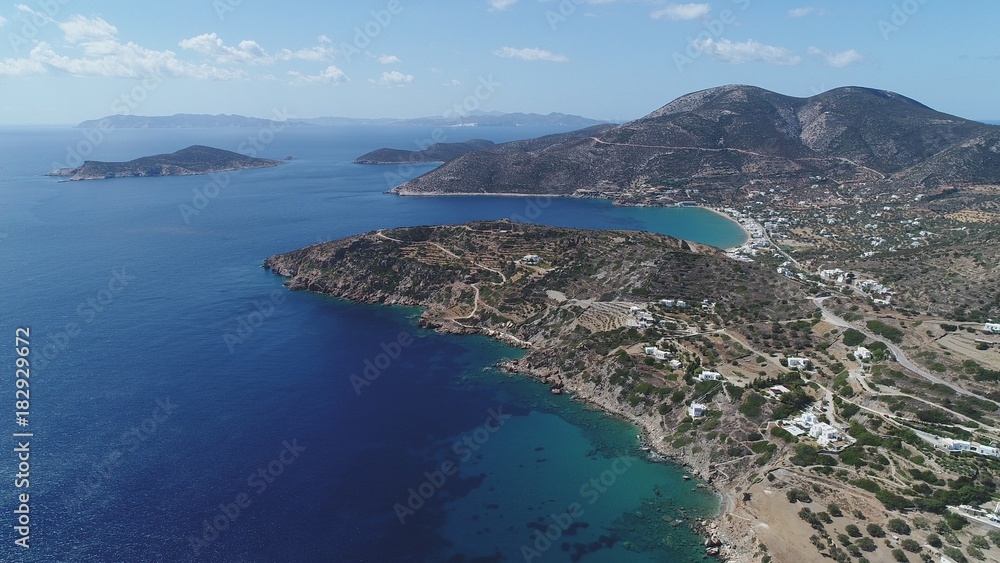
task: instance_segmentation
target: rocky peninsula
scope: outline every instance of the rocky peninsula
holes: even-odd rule
[[[734,262],[717,249],[656,234],[630,231],[590,231],[495,221],[456,225],[401,228],[367,233],[268,258],[263,266],[286,278],[290,289],[311,291],[368,303],[424,306],[420,326],[458,334],[484,334],[530,351],[524,358],[502,362],[502,369],[534,377],[550,386],[553,393],[568,393],[643,427],[649,447],[688,466],[692,474],[718,486],[728,510],[743,484],[755,458],[745,458],[740,443],[754,439],[758,424],[737,412],[743,389],[725,382],[697,382],[703,360],[685,346],[668,344],[732,324],[794,319],[810,314],[800,288],[786,278],[750,264]],[[744,532],[720,527],[722,520],[697,527],[708,536],[709,553],[734,557],[751,549]],[[693,424],[717,427],[724,420],[727,440],[706,431],[693,438],[687,435]],[[677,365],[646,355],[645,347],[671,347]],[[690,417],[692,402],[711,403],[712,414],[698,421]],[[778,306],[782,299],[795,305]]]

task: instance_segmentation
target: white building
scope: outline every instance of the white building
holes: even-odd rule
[[[670,353],[666,351],[658,349],[657,347],[645,347],[644,351],[646,355],[650,355],[659,360],[665,360],[670,357]]]
[[[817,423],[812,426],[809,431],[809,435],[814,438],[820,446],[826,446],[831,443],[841,439],[840,431],[828,423]]]
[[[689,415],[693,418],[699,418],[704,416],[707,409],[705,404],[693,403],[688,408]]]
[[[782,385],[776,385],[769,388],[768,391],[776,398],[780,397],[782,394],[790,392],[790,389]]]
[[[538,255],[530,254],[524,256],[520,261],[525,264],[537,264],[541,262],[541,258]]]
[[[792,421],[805,430],[809,431],[816,425],[818,424],[818,420],[816,416],[811,412],[805,412]]]
[[[968,452],[993,457],[1000,457],[1000,449],[991,446],[987,446],[973,442],[947,439],[942,439],[940,446],[950,453],[963,452]]]
[[[674,308],[675,304],[675,300],[671,299],[662,299],[661,301],[660,299],[660,304],[666,308],[670,309]]]
[[[669,364],[671,368],[672,369],[678,369],[682,367],[682,363],[679,361],[675,359],[671,360],[670,360]]]
[[[872,352],[866,348],[860,346],[855,350],[854,355],[855,359],[859,361],[864,361],[872,359]]]
[[[700,381],[717,381],[722,379],[722,375],[718,372],[708,370],[704,370],[696,377]]]
[[[984,331],[989,333],[1000,334],[1000,323],[985,323],[983,329]]]
[[[793,369],[799,369],[797,368],[807,369],[810,367],[811,363],[810,359],[799,357],[788,357],[787,362],[788,368]]]

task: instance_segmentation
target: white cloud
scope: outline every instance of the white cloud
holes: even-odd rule
[[[7,22],[7,19],[1,15],[0,16],[0,27],[4,26]]]
[[[248,75],[244,71],[221,68],[207,64],[196,64],[179,59],[174,52],[151,50],[131,42],[123,43],[117,37],[118,29],[101,18],[91,18],[75,15],[64,22],[57,23],[66,41],[82,50],[82,56],[73,57],[58,53],[48,42],[37,42],[26,57],[0,59],[0,76],[25,76],[55,74],[65,74],[86,77],[127,78],[166,77],[181,77],[198,79],[231,80],[245,79]],[[31,8],[18,4],[17,9],[27,13],[36,14]]]
[[[26,58],[0,60],[0,76],[23,76],[53,74],[67,74],[84,77],[130,78],[165,77],[180,77],[209,80],[235,80],[248,78],[244,71],[225,69],[205,64],[195,64],[179,60],[173,52],[149,50],[133,43],[120,43],[116,39],[85,45],[85,57],[73,58],[58,54],[47,42],[38,42]]]
[[[320,36],[316,46],[297,50],[283,49],[271,55],[255,41],[245,39],[234,46],[226,45],[214,32],[179,41],[183,49],[204,56],[202,60],[184,60],[173,51],[148,49],[133,42],[123,42],[118,37],[118,28],[101,18],[74,15],[62,22],[57,22],[21,3],[17,9],[34,17],[46,18],[59,26],[66,44],[57,43],[58,47],[46,41],[38,41],[27,55],[16,58],[0,59],[0,76],[31,76],[64,74],[85,77],[124,78],[187,78],[199,80],[242,80],[250,77],[239,65],[269,65],[281,61],[300,61],[329,63],[338,52],[328,37]],[[337,82],[347,80],[341,71],[332,65],[315,75],[293,74],[298,80],[316,82]]]
[[[489,11],[501,11],[505,10],[511,6],[516,4],[517,0],[489,0]]]
[[[46,14],[41,12],[36,11],[24,4],[15,4],[16,9],[20,11],[31,15],[35,20],[40,21],[44,21],[48,23],[57,23],[53,18]]]
[[[788,16],[792,18],[802,18],[810,15],[825,16],[827,12],[824,8],[809,7],[793,8],[787,12]]]
[[[664,8],[655,11],[651,13],[651,17],[655,19],[661,19],[666,18],[672,20],[691,20],[701,18],[705,16],[710,12],[711,8],[709,4],[701,3],[688,3],[686,4],[669,4]]]
[[[237,47],[228,46],[214,33],[201,35],[180,41],[179,46],[213,58],[219,63],[269,64],[271,60],[261,46],[254,41],[247,40],[241,41]]]
[[[400,86],[412,84],[414,79],[413,75],[407,75],[397,71],[393,71],[389,72],[383,72],[378,80],[369,79],[370,83],[386,86]]]
[[[444,86],[448,86],[451,87],[455,86],[459,86],[462,84],[460,80],[454,79],[451,80],[443,83]]]
[[[342,70],[333,65],[329,65],[326,69],[319,73],[314,75],[306,75],[296,71],[290,71],[289,75],[294,83],[337,83],[349,81],[349,79]]]
[[[546,50],[535,48],[521,48],[503,47],[493,51],[493,54],[502,58],[515,58],[532,61],[537,60],[555,62],[565,62],[569,60],[564,55],[558,55]]]
[[[733,64],[739,64],[757,61],[779,65],[794,65],[800,62],[801,58],[784,48],[762,44],[753,40],[742,42],[734,42],[728,39],[717,41],[711,38],[706,38],[699,40],[694,40],[693,45],[699,52],[704,53],[722,62]]]
[[[317,46],[296,50],[282,49],[272,58],[279,61],[298,60],[316,62],[329,62],[335,57],[338,52],[329,41],[323,41],[321,36],[321,43]]]
[[[243,40],[235,47],[225,45],[215,32],[201,35],[180,41],[179,46],[213,58],[218,64],[239,63],[259,65],[269,65],[277,61],[298,60],[317,62],[329,62],[337,52],[328,39],[324,40],[324,35],[319,38],[320,44],[314,47],[306,48],[294,51],[287,49],[283,49],[274,55],[269,55],[256,41],[248,40]]]
[[[79,15],[74,15],[67,21],[59,24],[59,28],[63,31],[66,41],[74,44],[91,42],[112,40],[118,35],[118,29],[101,18],[89,18]]]
[[[822,59],[826,65],[837,68],[841,68],[860,63],[864,60],[864,56],[857,51],[853,49],[840,52],[830,52],[824,51],[815,47],[809,47],[808,54]]]
[[[401,61],[397,56],[393,55],[384,54],[376,57],[376,60],[381,64],[397,64],[401,62]]]

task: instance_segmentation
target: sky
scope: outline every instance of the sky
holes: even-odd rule
[[[237,114],[258,117],[413,117],[463,114],[478,111],[563,112],[616,122],[641,117],[685,93],[726,84],[750,84],[802,98],[839,86],[863,86],[896,91],[938,110],[973,119],[999,119],[1000,44],[994,39],[1000,4],[994,0],[838,0],[801,2],[790,0],[717,0],[702,2],[647,0],[309,0],[285,3],[244,0],[172,0],[168,2],[127,2],[120,0],[35,0],[6,4],[0,0],[0,125],[62,125],[113,114],[166,115],[177,113]]]

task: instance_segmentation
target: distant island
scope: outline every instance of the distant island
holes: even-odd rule
[[[445,143],[437,143],[423,150],[405,150],[386,148],[381,148],[363,155],[355,159],[353,163],[362,164],[385,164],[446,162],[472,151],[486,149],[496,145],[492,141],[480,139],[473,139],[465,142]]]
[[[66,178],[70,181],[104,179],[128,177],[144,177],[190,175],[277,166],[281,162],[274,160],[250,157],[242,154],[201,145],[194,145],[173,153],[144,157],[125,162],[113,162],[87,161],[77,168],[65,168],[52,171],[47,175]]]
[[[473,112],[460,116],[434,116],[415,118],[361,118],[339,117],[294,118],[281,121],[235,115],[179,114],[165,116],[113,115],[80,123],[79,128],[207,128],[313,126],[341,126],[376,125],[443,127],[466,126],[557,126],[582,128],[605,122],[579,116],[560,113],[539,114],[529,113]]]
[[[303,126],[307,124],[290,120],[284,121],[248,117],[236,115],[176,114],[169,116],[112,115],[98,119],[83,121],[77,127],[86,129],[101,128],[142,129],[175,128],[223,128],[244,127],[265,128],[263,127],[277,128],[289,126]]]

